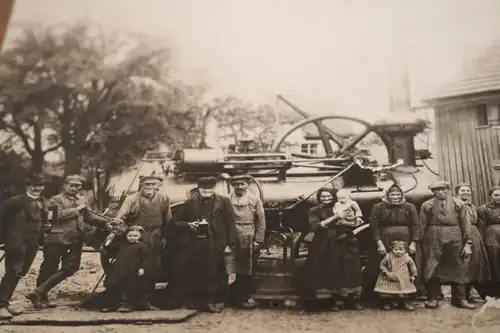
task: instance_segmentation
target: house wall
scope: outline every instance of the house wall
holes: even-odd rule
[[[437,154],[440,178],[450,181],[453,186],[461,182],[466,182],[472,185],[474,189],[473,196],[474,203],[479,205],[487,202],[487,190],[498,181],[493,168],[493,161],[500,159],[498,127],[492,126],[479,126],[476,103],[463,103],[441,105],[435,108],[435,118]]]

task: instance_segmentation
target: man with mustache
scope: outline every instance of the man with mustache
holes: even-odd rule
[[[106,228],[109,220],[98,215],[89,210],[79,195],[85,180],[80,175],[69,175],[65,180],[62,193],[56,195],[49,200],[48,207],[57,206],[57,218],[53,218],[51,231],[44,233],[43,242],[43,259],[37,281],[37,286],[35,290],[29,293],[26,297],[31,301],[35,308],[39,308],[48,307],[52,308],[58,305],[48,300],[48,292],[63,281],[74,274],[79,270],[81,261],[84,236],[84,223],[101,228]]]
[[[468,260],[472,253],[471,223],[466,205],[461,201],[449,196],[450,184],[445,181],[439,181],[429,186],[435,197],[423,203],[420,210],[420,221],[423,232],[422,245],[424,260],[424,272],[423,276],[427,286],[427,301],[425,305],[428,308],[436,308],[440,305],[438,300],[441,294],[441,282],[451,282],[452,304],[460,308],[474,309],[475,307],[466,300],[464,280],[467,270]]]
[[[25,276],[31,267],[37,253],[40,238],[42,229],[46,230],[50,229],[50,225],[47,220],[48,216],[46,203],[42,196],[45,185],[43,178],[39,176],[34,176],[27,181],[26,192],[22,194],[12,197],[3,202],[0,208],[0,244],[5,244],[5,273],[0,283],[0,320],[10,319],[20,313],[9,308],[9,303],[18,284],[21,278]]]
[[[221,275],[224,270],[224,253],[230,254],[235,244],[234,224],[231,206],[228,198],[215,194],[216,178],[212,177],[203,177],[198,180],[198,187],[173,218],[172,224],[175,228],[175,252],[172,277],[169,281],[174,299],[181,306],[193,306],[201,310],[213,313],[220,312],[220,308],[215,305],[217,299],[221,291]]]
[[[261,199],[248,191],[250,176],[243,174],[238,174],[231,178],[231,184],[234,189],[229,198],[232,206],[237,240],[235,252],[236,268],[236,280],[232,288],[235,299],[241,307],[248,309],[255,308],[257,304],[251,295],[254,291],[253,280],[253,269],[254,253],[259,250],[264,240],[266,225],[264,208]]]
[[[170,200],[167,195],[163,194],[158,191],[162,181],[162,177],[154,175],[140,177],[139,192],[130,195],[126,198],[116,216],[116,219],[124,221],[126,225],[138,225],[144,227],[144,232],[142,236],[142,241],[147,245],[148,249],[144,270],[144,278],[149,286],[139,302],[141,309],[149,309],[153,308],[149,303],[149,294],[154,290],[156,281],[161,268],[160,250],[165,248],[169,225],[172,217],[170,206]]]

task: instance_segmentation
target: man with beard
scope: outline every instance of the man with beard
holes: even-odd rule
[[[56,307],[56,304],[48,301],[48,292],[63,281],[77,272],[80,267],[82,253],[84,232],[84,222],[97,227],[105,228],[109,220],[98,215],[89,210],[78,195],[84,182],[83,178],[78,175],[70,175],[65,180],[63,187],[63,192],[51,198],[48,203],[48,206],[57,206],[58,218],[54,218],[52,222],[52,229],[44,234],[43,259],[37,281],[37,288],[26,296],[31,301],[35,308],[50,307]]]
[[[234,224],[231,206],[229,199],[215,194],[216,179],[212,177],[201,177],[198,182],[198,189],[184,204],[178,213],[173,216],[172,224],[175,228],[175,255],[173,265],[173,273],[169,281],[175,301],[187,306],[191,305],[199,309],[213,313],[221,311],[215,304],[220,288],[221,275],[224,268],[224,253],[231,253],[231,249],[235,244]]]
[[[27,183],[26,192],[22,194],[12,197],[3,202],[0,208],[0,244],[5,244],[5,273],[0,283],[0,320],[10,319],[20,313],[9,308],[9,303],[20,279],[25,276],[31,267],[37,253],[40,238],[42,230],[47,230],[51,228],[48,222],[47,206],[45,201],[41,195],[45,187],[43,179],[38,176],[33,176]]]
[[[253,280],[253,269],[254,253],[259,250],[264,241],[266,225],[264,208],[261,199],[248,191],[249,179],[249,175],[241,174],[231,178],[231,184],[234,189],[229,198],[232,206],[237,240],[235,252],[236,270],[236,280],[233,285],[233,295],[241,307],[248,309],[255,308],[257,304],[251,295],[254,291]]]
[[[142,296],[142,300],[137,301],[142,309],[151,309],[152,307],[149,303],[149,299],[150,293],[154,290],[156,281],[161,268],[160,250],[164,248],[166,244],[167,230],[172,217],[170,206],[170,200],[167,195],[158,192],[159,187],[163,179],[158,176],[152,175],[140,177],[140,182],[139,191],[131,195],[126,198],[116,216],[116,219],[124,221],[127,226],[134,225],[142,226],[144,229],[142,240],[148,248],[148,251],[144,265],[144,279],[147,280],[148,289]]]
[[[464,280],[467,272],[467,264],[472,252],[471,223],[466,205],[461,201],[449,196],[450,184],[445,181],[439,181],[429,186],[435,197],[423,203],[420,212],[420,221],[423,232],[422,245],[424,260],[424,279],[427,285],[427,301],[425,305],[428,308],[436,308],[440,305],[438,300],[441,294],[441,282],[451,282],[452,298],[452,304],[460,308],[474,309],[475,307],[466,300]]]

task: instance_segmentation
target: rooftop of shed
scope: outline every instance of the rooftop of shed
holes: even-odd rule
[[[488,48],[478,57],[470,62],[470,64],[457,79],[445,85],[435,93],[423,99],[425,102],[430,103],[444,99],[448,99],[500,91],[500,40],[494,43]]]

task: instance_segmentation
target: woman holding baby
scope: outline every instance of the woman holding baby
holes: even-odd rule
[[[332,311],[338,311],[340,300],[357,310],[363,309],[359,302],[361,294],[361,278],[360,255],[357,240],[352,233],[352,229],[363,223],[358,205],[350,199],[349,193],[344,190],[338,192],[334,189],[328,188],[321,188],[316,195],[318,205],[309,210],[309,225],[314,232],[314,236],[309,248],[302,284],[304,291],[310,294],[329,296],[331,300],[330,305]]]

